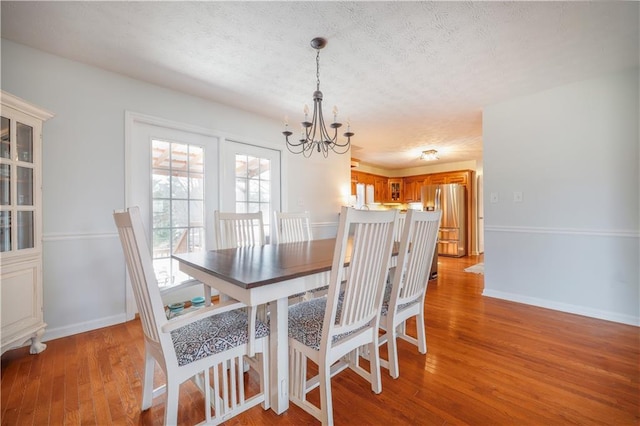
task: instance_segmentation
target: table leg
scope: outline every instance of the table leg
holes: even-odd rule
[[[288,359],[288,297],[276,299],[275,303],[270,304],[270,385],[271,407],[278,415],[287,410],[289,406],[289,397],[288,388],[289,384]]]

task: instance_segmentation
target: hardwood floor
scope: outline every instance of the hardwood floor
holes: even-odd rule
[[[426,305],[427,317],[428,355],[420,355],[414,347],[403,341],[399,342],[400,378],[394,381],[383,369],[383,392],[375,396],[366,382],[354,373],[346,370],[332,380],[335,424],[390,424],[433,425],[456,424],[489,425],[528,425],[589,424],[634,425],[640,424],[640,340],[638,328],[514,303],[481,296],[484,276],[463,272],[464,268],[483,259],[471,256],[463,259],[439,258],[439,279],[429,285]],[[131,322],[47,342],[48,348],[40,355],[29,355],[27,347],[7,352],[2,356],[1,407],[1,425],[162,424],[165,405],[159,397],[150,410],[140,413],[141,383],[144,351],[140,323]],[[320,424],[294,405],[281,416],[257,407],[227,422],[232,425],[283,424],[287,425]],[[187,383],[181,386],[179,424],[192,424],[204,420],[203,400],[194,385]],[[157,369],[158,381],[163,374]]]

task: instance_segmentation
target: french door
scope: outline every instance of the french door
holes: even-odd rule
[[[218,208],[219,172],[219,150],[220,140],[210,130],[134,113],[127,112],[126,119],[125,165],[126,171],[126,207],[138,206],[147,232],[148,244],[151,249],[156,277],[159,287],[164,290],[180,286],[191,278],[179,271],[177,262],[171,258],[172,254],[210,249],[215,247],[213,229],[213,211]],[[126,313],[128,318],[132,318],[136,311],[130,284],[127,276],[126,299]],[[188,294],[176,296],[189,298]]]
[[[246,213],[262,212],[265,229],[265,235],[267,242],[271,241],[271,236],[274,235],[273,212],[281,208],[281,151],[228,140],[224,140],[221,157],[222,183],[220,210],[239,213]]]

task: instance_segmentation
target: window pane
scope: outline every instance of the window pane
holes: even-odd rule
[[[236,155],[236,167],[235,165],[236,172],[236,176],[245,178],[247,175],[247,157],[243,155]]]
[[[170,229],[166,228],[159,228],[153,230],[152,246],[153,246],[153,259],[169,257],[171,255],[170,242]]]
[[[186,253],[188,246],[188,228],[177,228],[172,231],[172,254],[181,253]]]
[[[235,196],[236,202],[246,202],[247,200],[247,180],[242,178],[237,178],[236,181],[235,188],[236,198]]]
[[[252,201],[256,202],[260,200],[260,196],[259,189],[260,191],[259,181],[254,179],[250,179],[248,182],[249,186],[248,199],[248,201]]]
[[[192,145],[189,145],[189,171],[192,173],[204,173],[204,157],[203,159],[204,152],[203,148]]]
[[[177,171],[187,171],[188,149],[188,145],[173,143],[171,145],[171,168],[174,172]]]
[[[202,201],[198,201],[191,200],[189,203],[189,226],[194,227],[200,227],[204,226],[204,204]]]
[[[173,227],[185,227],[189,225],[189,215],[188,208],[189,202],[186,200],[176,200],[174,199],[171,204],[172,204],[172,218],[171,222]]]
[[[204,174],[195,174],[193,173],[189,175],[189,199],[204,199]]]
[[[175,175],[171,176],[171,194],[172,198],[181,198],[185,199],[188,198],[188,187],[189,181],[185,174]]]
[[[249,156],[247,156],[248,177],[250,178],[254,178],[259,176],[260,166],[260,159],[255,157]]]
[[[170,227],[171,223],[170,212],[170,201],[168,200],[157,199],[153,201],[153,228],[163,228]]]
[[[247,206],[248,213],[254,213],[260,211],[260,204],[258,203],[248,203]]]
[[[152,168],[156,169],[160,168],[166,170],[170,169],[170,143],[156,140],[152,140]]]
[[[193,252],[202,251],[204,248],[204,228],[191,228],[189,231],[189,244],[188,251]]]
[[[166,171],[160,170],[154,170],[152,177],[152,198],[170,198],[170,180],[168,175]]]
[[[270,192],[271,185],[269,181],[260,181],[260,201],[268,203],[270,200],[271,190]]]
[[[270,171],[271,173],[270,166],[271,162],[267,159],[260,159],[260,178],[266,180],[270,180]]]

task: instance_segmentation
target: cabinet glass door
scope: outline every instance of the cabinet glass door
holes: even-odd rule
[[[10,121],[7,117],[2,117],[0,125],[0,157],[5,158],[11,158],[10,135]]]
[[[0,252],[9,252],[19,250],[35,248],[35,224],[36,214],[35,197],[34,128],[17,120],[11,120],[6,117],[2,117],[0,123]]]

